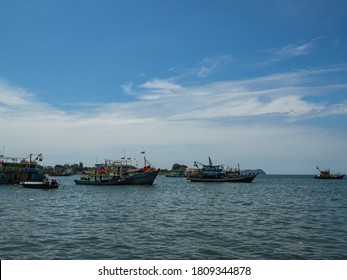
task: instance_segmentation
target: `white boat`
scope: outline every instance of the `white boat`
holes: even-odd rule
[[[47,189],[51,189],[58,188],[59,186],[59,184],[56,179],[50,179],[52,180],[45,179],[42,181],[22,181],[20,184],[25,188],[32,188]]]

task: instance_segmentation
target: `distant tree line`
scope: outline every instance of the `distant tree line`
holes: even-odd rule
[[[53,167],[54,166],[49,166],[45,167],[45,169],[46,173],[51,174],[63,174],[68,172],[69,173],[75,174],[76,173],[82,173],[85,171],[89,170],[91,168],[85,167],[84,168],[83,162],[79,162],[81,163],[67,164],[63,164],[65,165],[58,164]]]
[[[173,163],[172,170],[173,171],[185,171],[187,167],[186,165],[181,165],[177,163],[175,163],[174,165]]]

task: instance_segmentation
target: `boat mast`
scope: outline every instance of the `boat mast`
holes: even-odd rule
[[[147,162],[145,154],[145,151],[142,151],[141,154],[144,154],[144,167],[147,167]]]
[[[212,167],[213,166],[210,156],[209,157],[209,166]]]

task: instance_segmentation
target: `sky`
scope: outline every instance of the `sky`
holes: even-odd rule
[[[241,0],[174,0],[50,0],[0,0],[0,155],[25,158],[29,153],[43,153],[44,165],[83,163],[87,167],[108,159],[118,159],[124,156],[142,160],[141,151],[145,151],[147,159],[158,168],[171,168],[174,163],[192,166],[195,161],[207,163],[209,155],[214,163],[234,167],[238,164],[243,168],[260,168],[269,174],[316,174],[316,166],[337,171],[347,173],[347,31],[346,2],[342,0]]]

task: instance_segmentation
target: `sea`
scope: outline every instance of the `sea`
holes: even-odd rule
[[[258,175],[252,183],[194,183],[182,178],[174,178],[158,175],[153,186],[87,186],[75,185],[73,180],[80,177],[76,175],[68,177],[57,177],[61,185],[58,189],[45,190],[24,188],[17,186],[0,185],[0,259],[7,260],[196,260],[347,260],[347,180],[317,180],[311,175]]]

